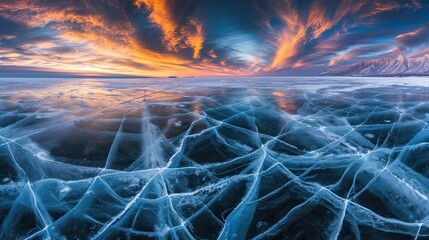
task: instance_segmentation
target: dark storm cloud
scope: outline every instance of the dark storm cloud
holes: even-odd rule
[[[317,0],[309,1],[287,0],[222,0],[216,1],[202,0],[23,0],[18,2],[12,1],[0,1],[0,66],[13,66],[25,68],[40,68],[44,71],[57,70],[73,74],[84,72],[103,75],[118,74],[163,76],[168,75],[249,75],[304,74],[317,73],[329,67],[337,67],[354,61],[382,56],[393,56],[397,54],[414,54],[428,50],[429,28],[427,14],[429,7],[428,1],[382,0]]]

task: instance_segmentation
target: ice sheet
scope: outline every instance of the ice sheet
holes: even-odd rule
[[[130,79],[0,79],[0,239],[116,239],[411,239],[429,238],[429,81],[425,78],[259,78]]]

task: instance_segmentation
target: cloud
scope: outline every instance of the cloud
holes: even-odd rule
[[[403,52],[411,54],[428,48],[425,42],[429,34],[426,13],[429,8],[424,1],[382,0],[317,0],[309,1],[287,0],[228,0],[208,1],[186,0],[76,0],[72,1],[52,0],[0,1],[0,66],[14,66],[29,68],[75,73],[137,75],[153,76],[184,75],[189,76],[212,75],[246,75],[263,74],[312,73],[322,68],[389,53]],[[405,18],[414,20],[406,22]]]
[[[149,19],[160,28],[164,36],[164,41],[167,45],[168,49],[176,51],[184,48],[191,47],[193,50],[193,58],[199,58],[201,49],[202,49],[204,41],[203,28],[203,24],[199,22],[196,17],[190,17],[183,22],[179,23],[178,19],[174,15],[171,5],[173,5],[167,0],[135,0],[135,4],[138,8],[142,8],[144,5],[150,12]]]
[[[382,53],[384,49],[384,46],[375,44],[375,45],[364,46],[360,46],[340,54],[330,60],[328,66],[335,66],[345,61],[349,61],[353,59],[355,60],[360,57],[362,57],[366,55],[372,55],[375,53]]]
[[[396,37],[394,40],[396,42],[400,45],[399,48],[401,49],[405,49],[423,46],[429,44],[428,39],[429,41],[429,23],[427,23],[418,29],[414,31],[402,34]]]
[[[344,44],[337,41],[331,42],[333,34],[347,35],[349,31],[361,27],[369,27],[371,32],[371,25],[381,20],[377,16],[401,9],[417,9],[423,7],[416,1],[402,5],[399,1],[371,1],[367,0],[353,1],[349,0],[341,1],[327,1],[317,0],[305,5],[297,1],[287,0],[282,1],[274,1],[271,5],[274,9],[275,17],[281,20],[282,26],[278,32],[277,42],[275,43],[276,49],[269,69],[273,70],[281,68],[293,67],[309,67],[320,61],[320,56],[327,57],[331,54],[331,59],[326,60],[328,66],[337,63],[340,59],[344,60],[348,60],[357,55],[358,51],[350,52],[338,57],[338,53],[333,51],[344,50]],[[369,43],[357,42],[360,45]],[[276,28],[269,26],[269,30]],[[343,40],[342,36],[336,38]],[[347,49],[354,45],[348,45]],[[330,50],[326,46],[332,46]],[[361,34],[365,37],[366,33]],[[331,51],[330,53],[324,50]]]
[[[3,10],[1,16],[29,29],[45,28],[55,32],[52,41],[60,40],[64,45],[77,50],[74,54],[63,56],[60,61],[57,57],[50,60],[46,58],[47,54],[36,54],[36,48],[23,45],[19,47],[26,49],[27,57],[15,63],[25,66],[39,65],[44,68],[61,68],[71,71],[90,71],[104,73],[132,74],[137,75],[173,74],[179,72],[186,72],[190,74],[196,74],[202,70],[189,66],[191,61],[173,53],[163,52],[156,52],[143,46],[136,40],[135,31],[124,8],[119,1],[111,1],[106,5],[102,6],[94,1],[85,1],[84,5],[78,4],[68,5],[60,7],[56,4],[45,1],[30,1],[22,0],[19,4],[7,3],[1,3],[0,8]],[[183,36],[175,42],[173,35],[167,36],[171,47],[180,47],[184,44],[192,48],[194,58],[198,58],[203,45],[202,25],[194,19],[189,19],[189,26],[177,28],[177,36]],[[117,64],[120,62],[133,62],[132,66]],[[77,63],[72,59],[77,59],[81,62],[85,62],[85,67]],[[51,48],[47,52],[61,53]],[[127,59],[127,61],[116,61],[116,59]],[[26,39],[22,42],[30,40]]]

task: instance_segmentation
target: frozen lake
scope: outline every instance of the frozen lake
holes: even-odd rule
[[[393,239],[429,239],[429,79],[423,77],[403,78],[259,77],[251,78],[104,79],[0,79],[0,239],[89,239]]]

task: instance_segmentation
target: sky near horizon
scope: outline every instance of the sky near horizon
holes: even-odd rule
[[[252,76],[275,75],[309,75],[318,74],[328,69],[341,67],[362,60],[380,57],[396,57],[399,53],[413,58],[429,54],[429,0],[400,1],[396,0],[325,0],[304,1],[292,0],[0,0],[0,77],[28,76],[70,76],[77,75],[100,76],[144,76],[163,77],[171,75],[182,76]]]

